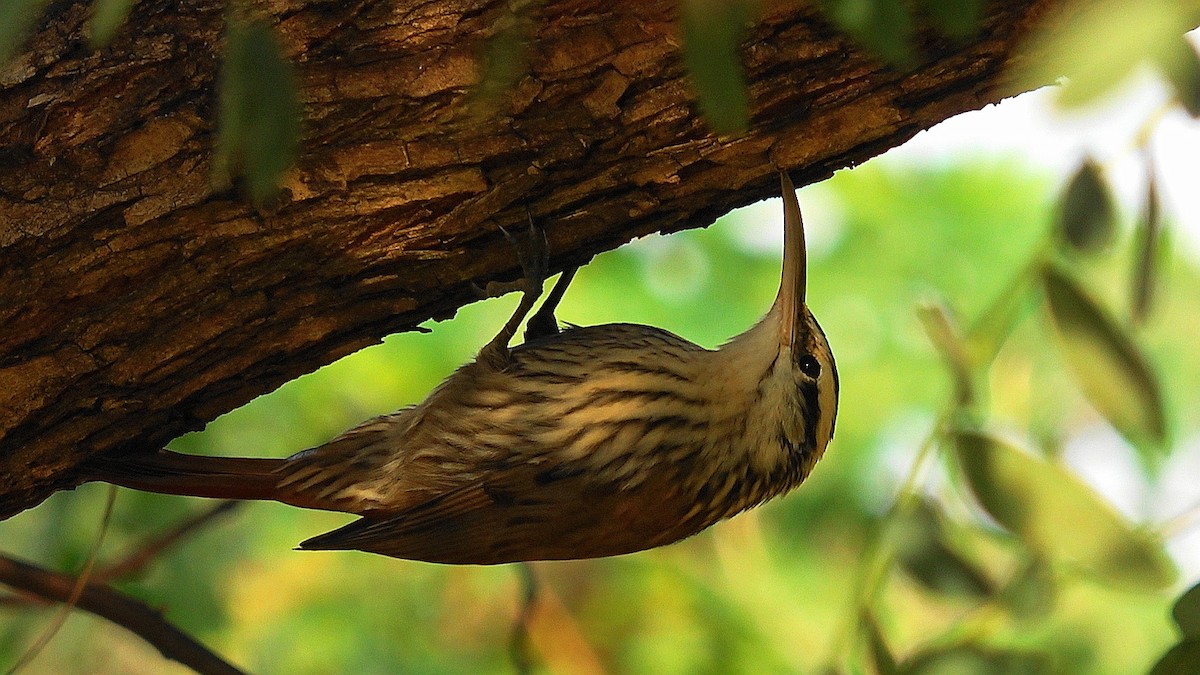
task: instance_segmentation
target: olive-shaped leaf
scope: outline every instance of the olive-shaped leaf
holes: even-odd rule
[[[994,585],[989,578],[951,544],[940,512],[930,503],[923,502],[906,518],[897,523],[896,530],[898,559],[905,571],[924,587],[936,593],[980,599],[990,596],[994,590]]]
[[[1053,264],[1043,267],[1043,286],[1062,352],[1074,378],[1086,398],[1117,430],[1138,448],[1144,461],[1152,466],[1162,453],[1166,438],[1165,414],[1159,382],[1144,357],[1131,338],[1065,271]]]
[[[1051,664],[1049,656],[1035,651],[1009,650],[974,644],[960,644],[947,647],[939,647],[916,653],[901,665],[899,672],[908,675],[1036,675],[1048,672]]]
[[[682,8],[683,58],[695,90],[700,111],[713,130],[722,134],[743,132],[749,128],[750,114],[749,94],[742,67],[739,46],[751,14],[749,3],[744,0],[684,0]]]
[[[1024,60],[1025,77],[1021,78],[1025,86],[1042,86],[1052,83],[1065,74],[1068,82],[1059,91],[1057,98],[1062,105],[1075,106],[1089,104],[1113,90],[1149,58],[1154,58],[1164,45],[1194,27],[1189,3],[1173,2],[1130,2],[1126,0],[1092,0],[1074,4],[1069,29],[1050,21],[1034,31],[1027,43],[1027,53],[1038,56]]]
[[[486,42],[480,55],[481,71],[480,79],[473,91],[470,103],[473,113],[480,115],[492,114],[500,95],[513,89],[528,70],[527,60],[528,44],[533,24],[529,12],[533,7],[532,3],[519,7],[511,7],[496,20],[495,33]]]
[[[26,37],[49,0],[0,0],[0,67],[7,66],[10,59],[16,55]]]
[[[1143,214],[1139,227],[1135,251],[1133,283],[1130,314],[1135,322],[1142,322],[1149,315],[1153,302],[1161,239],[1161,207],[1156,174],[1152,160],[1147,153],[1146,161],[1147,173],[1146,194],[1144,199]]]
[[[864,619],[867,625],[868,644],[872,661],[875,667],[875,672],[879,675],[895,675],[898,671],[896,658],[887,643],[877,619],[873,614],[868,613]]]
[[[975,368],[985,369],[991,365],[1007,339],[1018,324],[1036,305],[1032,299],[1036,297],[1032,290],[1031,275],[1023,271],[1014,277],[970,326],[965,335],[965,346]]]
[[[1181,595],[1172,608],[1172,615],[1176,623],[1185,637],[1200,639],[1200,584],[1196,584]]]
[[[922,9],[929,18],[931,24],[943,34],[951,38],[962,39],[968,38],[977,34],[981,26],[982,20],[983,0],[924,0],[921,4]]]
[[[1033,555],[1025,564],[1021,566],[1004,587],[1001,595],[1005,605],[1014,616],[1021,619],[1037,619],[1045,616],[1053,609],[1057,593],[1056,585],[1050,566],[1039,556]]]
[[[251,199],[260,205],[274,195],[285,171],[291,167],[297,154],[300,136],[300,109],[296,81],[291,64],[285,58],[273,31],[265,25],[233,21],[228,30],[220,80],[220,114],[214,174],[218,183],[229,183],[237,173],[244,174]]]
[[[946,362],[955,384],[955,400],[961,406],[970,406],[975,398],[970,358],[966,344],[947,306],[941,303],[928,303],[918,309],[918,315],[923,324],[931,342]]]
[[[1078,169],[1069,181],[1059,204],[1058,221],[1058,230],[1064,241],[1072,248],[1080,252],[1093,253],[1106,248],[1113,240],[1116,230],[1116,215],[1114,200],[1097,164],[1089,158]]]
[[[90,42],[93,48],[99,48],[107,45],[116,34],[121,25],[126,21],[134,0],[94,0],[92,7],[92,13],[90,33]]]
[[[1200,639],[1192,638],[1182,641],[1171,648],[1163,656],[1153,667],[1150,671],[1150,675],[1194,675],[1200,671]]]
[[[893,65],[907,68],[915,64],[917,59],[914,47],[914,22],[908,6],[903,0],[823,0],[824,9],[838,26],[882,59]]]
[[[1104,500],[1064,467],[1031,455],[986,433],[972,430],[959,430],[955,435],[956,456],[972,491],[981,506],[1002,526],[1016,535],[1037,554],[1052,562],[1064,563],[1117,586],[1133,589],[1161,589],[1174,581],[1175,571],[1160,542],[1147,532],[1135,529]]]
[[[1184,37],[1180,36],[1169,43],[1160,59],[1162,67],[1180,102],[1192,117],[1200,117],[1200,58],[1191,42]]]

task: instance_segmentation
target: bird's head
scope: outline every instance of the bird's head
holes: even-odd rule
[[[786,172],[781,171],[780,176],[784,208],[784,248],[781,284],[772,312],[776,316],[780,365],[787,364],[796,389],[796,399],[799,408],[793,429],[788,430],[791,440],[819,457],[832,437],[836,419],[839,384],[834,357],[824,333],[805,303],[806,279],[806,249],[803,223],[794,187]]]

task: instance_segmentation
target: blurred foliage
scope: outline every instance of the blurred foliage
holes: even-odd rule
[[[1169,649],[1151,670],[1151,675],[1186,675],[1195,672],[1197,666],[1200,662],[1200,584],[1196,584],[1183,594],[1172,609],[1172,614],[1182,638],[1178,643]]]
[[[749,129],[750,115],[749,93],[740,61],[740,44],[752,14],[752,4],[746,0],[686,0],[682,3],[680,20],[683,39],[683,59],[695,90],[699,109],[714,131],[725,134],[745,132]]]
[[[12,59],[19,53],[22,44],[38,19],[47,0],[0,0],[0,68],[7,67]]]
[[[1042,272],[1043,288],[1061,351],[1084,396],[1128,439],[1139,449],[1147,464],[1153,467],[1166,440],[1166,424],[1158,379],[1127,330],[1106,312],[1081,288],[1071,275],[1054,265],[1046,265]]]
[[[1068,183],[1061,201],[1058,226],[1058,230],[1067,244],[1082,253],[1091,253],[1101,251],[1109,245],[1116,232],[1115,203],[1102,176],[1102,168],[1089,157],[1080,167]]]
[[[134,0],[95,0],[92,5],[92,19],[89,40],[93,48],[98,49],[107,46],[127,19],[133,4]]]
[[[909,4],[904,0],[823,0],[821,4],[835,24],[879,57],[891,64],[902,67],[912,67],[917,63],[917,57],[913,43],[915,26]],[[950,13],[939,12],[934,15],[939,24],[945,25]]]
[[[1032,559],[1071,566],[1114,587],[1152,591],[1166,588],[1175,580],[1175,571],[1158,541],[1133,530],[1103,499],[1066,468],[1024,452],[994,437],[974,431],[957,431],[955,435],[956,457],[972,493],[986,512],[1000,525],[1014,534],[1028,547]],[[1068,536],[1071,532],[1087,533],[1083,536]]]
[[[1117,542],[1129,534],[1159,566],[1161,551],[1146,530],[1135,530],[1090,487],[1058,458],[1005,449],[1010,474],[1045,485],[1027,507],[1052,519],[1035,525],[1029,545],[1022,526],[984,517],[964,491],[951,454],[939,462],[918,462],[921,447],[933,448],[955,386],[914,309],[935,296],[960,316],[985,315],[1054,237],[1056,188],[1051,181],[1006,163],[978,163],[943,169],[889,169],[884,160],[800,192],[810,230],[810,302],[838,355],[843,387],[837,437],[809,482],[795,493],[675,546],[620,558],[534,565],[543,589],[529,626],[532,655],[551,672],[811,672],[831,662],[869,670],[891,658],[896,672],[1143,672],[1175,642],[1170,596],[1152,576],[1121,586],[1077,563],[1103,544],[1095,522]],[[520,599],[520,575],[512,568],[453,568],[352,553],[300,553],[289,550],[297,541],[345,522],[347,517],[256,503],[192,537],[122,588],[153,604],[233,661],[258,673],[509,672],[508,644]],[[646,239],[600,257],[581,271],[562,306],[561,319],[584,324],[621,320],[656,324],[712,347],[749,326],[772,301],[778,276],[778,203],[734,213],[708,229]],[[427,334],[398,335],[280,388],[172,445],[188,452],[281,456],[323,441],[369,416],[418,400],[495,333],[516,300],[510,297],[474,304]],[[979,403],[971,421],[1023,432],[1036,450],[1046,424],[1064,441],[1108,428],[1058,361],[1049,315],[1031,299],[1008,325],[987,376],[972,375]],[[1194,435],[1200,426],[1200,358],[1186,337],[1200,329],[1200,278],[1192,264],[1173,256],[1161,266],[1165,291],[1137,337],[1162,382],[1175,437]],[[104,487],[90,484],[0,525],[4,547],[59,569],[77,569],[95,535]],[[84,615],[74,616],[30,672],[164,672],[153,650],[119,629]],[[198,500],[122,492],[106,549],[114,554],[200,509]],[[1134,238],[1123,221],[1115,244],[1075,272],[1107,296],[1121,287]],[[9,663],[49,614],[27,609],[8,612],[0,626],[0,663]],[[950,479],[899,483],[917,465]],[[913,496],[901,519],[889,514],[896,491]],[[1110,431],[1102,443],[1132,457],[1136,451]]]
[[[272,28],[264,24],[233,17],[228,24],[219,83],[220,115],[212,173],[214,183],[221,188],[228,187],[236,176],[243,176],[251,200],[257,205],[265,205],[277,192],[284,174],[294,163],[299,148],[301,133],[299,96],[293,66],[286,58]]]
[[[979,32],[981,20],[983,16],[984,0],[921,0],[920,7],[932,25],[945,35],[957,39],[965,39],[973,36]]]
[[[1150,66],[1164,73],[1191,110],[1196,109],[1197,78],[1200,74],[1194,48],[1183,37],[1184,33],[1195,28],[1200,20],[1200,3],[1195,0],[1143,0],[1136,2],[1121,0],[1074,0],[1067,4],[1070,30],[1063,30],[1059,24],[1048,23],[1030,39],[1029,50],[1036,58],[1030,59],[1023,74],[1026,87],[1054,82],[1064,74],[1068,80],[1061,89],[1059,99],[1065,105],[1080,105],[1090,103],[1111,92],[1143,66]]]
[[[527,60],[528,44],[534,25],[532,14],[541,3],[537,0],[509,0],[505,11],[501,13],[492,27],[493,33],[482,45],[478,58],[480,66],[480,81],[473,91],[469,106],[473,115],[482,118],[495,113],[503,95],[515,88],[527,71]]]

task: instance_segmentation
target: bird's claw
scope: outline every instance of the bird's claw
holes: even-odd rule
[[[537,227],[529,215],[529,236],[522,242],[502,227],[500,231],[515,247],[518,259],[523,271],[523,279],[507,284],[489,283],[484,290],[488,295],[499,289],[510,290],[513,286],[523,292],[521,299],[509,320],[500,331],[480,352],[478,359],[496,369],[501,370],[509,365],[510,354],[508,345],[520,325],[541,295],[548,268],[548,244],[544,231]]]
[[[483,286],[473,282],[469,285],[472,291],[479,299],[498,297],[514,291],[519,291],[537,296],[542,292],[545,279],[548,275],[548,242],[544,230],[536,225],[530,215],[528,233],[524,239],[517,237],[502,226],[497,226],[501,233],[514,249],[523,274],[522,278],[514,281],[489,281]]]
[[[499,228],[504,237],[514,246],[518,260],[523,272],[523,291],[537,295],[541,292],[543,283],[549,272],[549,246],[545,231],[534,222],[531,214],[527,209],[528,228],[527,235],[523,240],[518,238],[501,226]]]

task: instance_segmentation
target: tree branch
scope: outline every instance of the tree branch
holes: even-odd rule
[[[177,661],[204,675],[238,675],[243,672],[229,664],[168,621],[154,609],[103,584],[90,583],[85,585],[77,600],[77,606],[125,628],[142,638],[159,650],[164,657]],[[0,554],[0,582],[49,601],[66,602],[75,590],[76,578],[49,570]]]
[[[101,583],[129,577],[141,571],[167,549],[211,523],[218,518],[240,508],[243,502],[224,500],[210,506],[167,531],[149,539],[115,563],[108,564],[93,573],[91,579],[93,583]]]
[[[679,54],[672,1],[553,0],[537,6],[527,74],[491,116],[467,115],[465,100],[478,76],[477,56],[507,4],[498,0],[354,0],[336,3],[290,0],[271,3],[275,27],[298,69],[306,115],[305,148],[281,203],[266,213],[210,186],[215,94],[224,5],[203,0],[143,0],[111,46],[95,53],[82,47],[89,2],[53,1],[26,54],[0,74],[0,326],[0,519],[79,481],[71,469],[91,454],[150,450],[304,373],[430,318],[445,318],[475,297],[471,286],[520,274],[498,228],[523,224],[527,208],[548,233],[553,265],[558,269],[647,233],[702,226],[731,209],[775,194],[776,166],[807,184],[867,159],[952,115],[996,101],[1009,87],[1002,74],[1022,36],[1055,0],[993,2],[979,38],[962,46],[923,36],[924,65],[902,74],[861,53],[805,4],[768,3],[742,49],[752,102],[752,130],[740,138],[715,138],[697,115]]]

